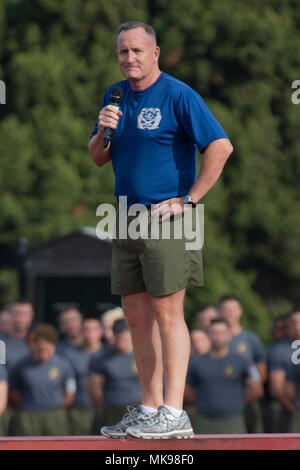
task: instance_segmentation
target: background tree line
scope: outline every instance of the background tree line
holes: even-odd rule
[[[201,202],[205,203],[205,244],[204,249],[205,287],[201,289],[189,288],[186,304],[187,315],[191,324],[193,312],[200,302],[216,302],[223,293],[234,292],[242,298],[245,312],[243,322],[268,339],[271,316],[287,312],[293,304],[300,301],[300,213],[299,192],[300,158],[298,148],[300,107],[291,103],[291,82],[299,78],[300,38],[300,3],[294,0],[254,0],[250,3],[231,0],[133,0],[2,0],[0,7],[0,79],[5,81],[7,89],[6,105],[0,105],[0,248],[1,260],[0,283],[0,304],[4,304],[16,296],[16,273],[14,262],[17,239],[24,235],[34,244],[62,235],[82,226],[97,225],[96,208],[101,202],[114,202],[114,177],[110,163],[100,170],[93,164],[87,150],[88,138],[97,117],[103,94],[112,83],[121,79],[115,53],[117,28],[120,23],[133,19],[149,22],[156,29],[161,50],[160,66],[162,70],[184,81],[197,90],[220,121],[234,145],[234,152],[226,164],[221,178]]]

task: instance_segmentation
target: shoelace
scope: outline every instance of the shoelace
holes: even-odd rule
[[[159,422],[163,421],[164,424],[165,422],[168,428],[169,424],[169,418],[165,410],[159,410],[154,416],[150,417],[147,420],[147,424],[156,424]]]
[[[134,417],[137,411],[137,408],[134,407],[129,405],[128,407],[127,405],[127,412],[123,417],[122,421],[124,424],[128,423],[128,421]]]
[[[140,412],[137,408],[134,407],[129,405],[127,408],[128,411],[124,416],[122,420],[122,423],[125,424],[130,423],[133,419],[144,418],[145,418],[145,413]]]

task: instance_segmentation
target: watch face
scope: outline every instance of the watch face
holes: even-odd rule
[[[184,204],[187,204],[191,202],[191,199],[189,195],[187,195],[183,197],[183,200]]]

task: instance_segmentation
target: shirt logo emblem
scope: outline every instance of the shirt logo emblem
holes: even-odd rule
[[[159,108],[143,108],[140,113],[137,120],[137,126],[139,129],[146,130],[153,130],[158,128],[162,117],[161,113]]]
[[[233,375],[234,371],[234,370],[233,366],[229,365],[228,364],[225,368],[224,373],[225,371],[225,376],[230,377]]]
[[[56,367],[52,367],[49,371],[49,374],[48,375],[50,380],[54,380],[58,378],[59,374],[59,372],[57,368]]]
[[[245,343],[241,342],[239,342],[237,346],[237,351],[239,354],[243,354],[246,353],[247,349],[247,347]]]

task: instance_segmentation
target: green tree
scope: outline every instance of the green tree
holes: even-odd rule
[[[255,0],[248,4],[234,0],[173,0],[172,4],[166,0],[116,0],[112,2],[84,0],[2,0],[0,7],[0,77],[7,85],[7,104],[0,107],[0,155],[1,159],[0,188],[0,253],[7,253],[2,260],[0,282],[0,302],[5,303],[15,294],[9,285],[13,277],[13,255],[18,237],[26,235],[32,245],[66,233],[83,225],[97,225],[96,208],[102,202],[114,202],[114,177],[111,164],[99,169],[91,161],[87,148],[88,138],[96,120],[104,93],[109,86],[122,78],[116,59],[116,31],[120,23],[133,19],[149,22],[156,29],[161,50],[161,69],[184,81],[198,91],[224,127],[234,146],[234,152],[227,162],[221,178],[201,202],[205,204],[204,289],[189,288],[186,303],[187,316],[191,325],[198,304],[209,301],[217,302],[225,292],[236,292],[243,300],[245,314],[242,321],[267,339],[271,317],[290,308],[293,302],[299,302],[300,247],[299,190],[300,157],[297,144],[299,132],[299,107],[291,103],[291,82],[299,77],[300,38],[298,32],[300,24],[300,3],[292,0]]]

